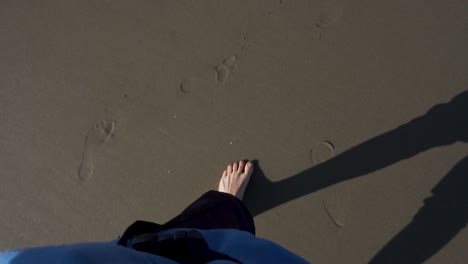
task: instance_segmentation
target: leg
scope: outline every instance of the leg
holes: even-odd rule
[[[227,169],[223,173],[219,185],[218,191],[210,191],[206,193],[190,205],[180,214],[165,224],[164,225],[165,229],[180,227],[204,229],[218,229],[222,228],[237,229],[249,232],[255,235],[255,228],[253,218],[241,200],[243,196],[254,167],[250,161],[246,163],[242,161],[228,165]]]
[[[219,185],[218,191],[209,191],[203,195],[190,205],[180,214],[163,225],[139,220],[129,226],[120,239],[118,245],[126,246],[128,241],[135,236],[147,233],[155,233],[174,228],[220,229],[236,229],[249,232],[255,235],[255,227],[252,215],[241,201],[254,167],[250,161],[246,163],[242,161],[228,165],[227,169],[223,173]]]

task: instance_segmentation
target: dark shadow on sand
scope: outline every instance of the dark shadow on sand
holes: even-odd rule
[[[278,182],[269,181],[258,166],[254,175],[248,187],[244,200],[253,215],[258,215],[277,206],[316,191],[344,181],[363,176],[403,160],[407,159],[432,148],[448,145],[459,141],[468,142],[468,90],[454,97],[449,103],[436,105],[425,114],[388,132],[377,136],[352,148],[329,160]],[[448,242],[466,225],[468,210],[467,194],[462,191],[468,187],[466,178],[468,171],[466,157],[433,189],[433,196],[429,198],[410,224],[385,246],[373,259],[373,263],[419,263],[433,255]],[[400,260],[397,255],[403,253],[407,254]],[[448,214],[449,219],[444,219],[444,214]],[[423,235],[419,232],[430,232]]]
[[[468,194],[467,190],[468,184],[468,156],[466,156],[440,181],[432,191],[432,196],[424,201],[424,205],[418,212],[409,224],[402,230],[389,242],[378,253],[372,260],[371,263],[422,263],[428,259],[450,241],[459,231],[465,227],[468,220]]]

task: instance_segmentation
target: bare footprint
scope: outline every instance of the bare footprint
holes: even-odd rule
[[[236,56],[232,56],[229,58],[224,60],[222,64],[217,65],[214,69],[216,73],[216,78],[217,82],[222,83],[223,83],[228,79],[232,72],[237,66],[236,61],[237,57]]]
[[[180,84],[179,89],[182,93],[190,93],[192,91],[194,83],[193,85],[194,80],[190,78],[186,78],[188,79],[184,79]]]
[[[345,226],[346,219],[349,211],[350,201],[350,193],[349,186],[344,184],[340,184],[328,189],[324,191],[324,198],[322,202],[325,211],[327,215],[336,227],[341,228]],[[335,147],[331,142],[327,141],[323,141],[318,143],[311,149],[310,154],[310,159],[315,166],[326,161],[330,159],[334,155]]]
[[[323,29],[334,23],[338,22],[338,21],[342,15],[344,7],[343,3],[340,2],[342,1],[333,0],[331,1],[326,1],[324,5],[320,8],[320,12],[318,18],[316,22],[316,26],[319,28]]]
[[[323,202],[324,209],[326,213],[335,226],[342,229],[345,225],[347,216],[349,211],[350,203],[350,191],[348,186],[344,185],[338,185],[325,192]]]
[[[321,163],[327,160],[333,156],[334,154],[334,146],[331,142],[327,141],[323,141],[318,143],[311,149],[310,154],[310,159],[314,165],[320,164]]]
[[[116,121],[110,120],[112,121],[104,120],[94,125],[94,127],[90,129],[85,137],[84,147],[82,155],[82,159],[78,171],[78,177],[81,181],[85,181],[92,177],[94,170],[95,166],[94,162],[94,158],[99,147],[107,143],[114,137],[114,133],[116,128]]]
[[[321,39],[323,35],[324,35],[326,31],[325,30],[331,25],[337,22],[338,22],[342,15],[344,7],[344,4],[340,1],[336,0],[332,0],[330,1],[326,1],[323,6],[319,8],[319,14],[315,24],[316,26],[319,30],[319,37],[317,38]]]
[[[204,68],[203,70],[193,74],[194,75],[182,79],[179,85],[178,89],[178,93],[185,95],[191,94],[192,93],[196,93],[200,94],[205,92],[214,86],[213,76],[211,71],[207,71]]]

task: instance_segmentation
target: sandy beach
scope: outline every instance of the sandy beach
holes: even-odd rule
[[[314,263],[405,263],[419,263],[464,263],[468,257],[468,231],[465,227],[468,219],[468,50],[468,1],[365,1],[337,0],[291,1],[0,1],[0,249],[116,239],[137,218],[162,223],[172,218],[207,190],[215,189],[226,164],[244,159],[255,160],[257,167],[244,199],[255,218],[258,236],[272,240]]]

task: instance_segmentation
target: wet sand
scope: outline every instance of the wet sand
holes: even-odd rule
[[[430,132],[413,130],[404,141],[395,136],[385,144],[375,144],[370,140],[426,114],[435,105],[448,102],[467,89],[467,3],[463,1],[289,1],[277,1],[100,1],[43,1],[36,3],[1,1],[0,9],[0,249],[88,241],[115,240],[136,218],[164,223],[206,190],[215,188],[225,164],[242,159],[257,159],[262,173],[248,190],[247,204],[254,213],[259,236],[273,240],[315,263],[367,263],[412,222],[435,187],[449,175],[452,168],[467,155],[468,146],[457,137],[449,143],[420,147],[418,133],[427,138]],[[463,263],[467,257],[468,230],[459,228],[441,248],[428,253],[430,263]],[[418,146],[412,153],[369,169],[365,165],[386,155],[394,142],[399,147]],[[283,198],[290,189],[262,187],[263,174],[269,181],[285,183],[297,197]],[[359,170],[349,162],[357,160],[363,171],[313,187],[313,182]],[[310,182],[299,187],[285,180],[302,174],[301,182]],[[468,112],[448,111],[446,120],[463,117]],[[369,141],[371,151],[352,151]],[[453,200],[462,212],[465,196]],[[264,201],[268,189],[278,202]]]

